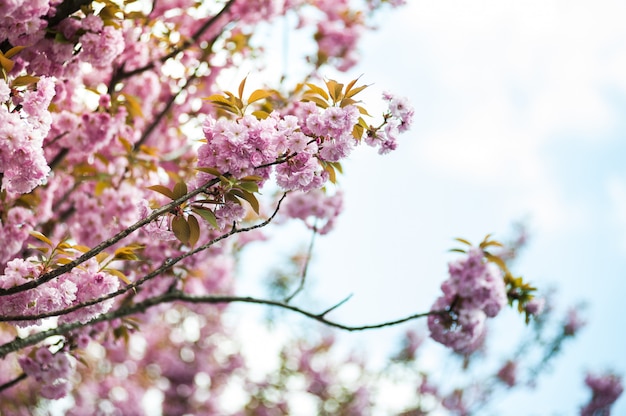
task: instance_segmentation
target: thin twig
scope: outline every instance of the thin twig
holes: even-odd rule
[[[114,311],[103,314],[86,323],[76,322],[61,325],[52,329],[30,335],[24,338],[17,338],[12,341],[0,346],[0,359],[11,353],[36,344],[51,336],[64,335],[78,328],[112,320],[143,312],[156,305],[178,301],[195,304],[250,303],[283,308],[305,316],[328,326],[348,331],[359,331],[382,328],[392,326],[434,314],[445,313],[441,311],[433,311],[415,314],[396,320],[374,324],[358,326],[350,326],[326,319],[322,314],[311,312],[295,306],[278,301],[273,300],[239,296],[218,296],[214,295],[200,296],[189,295],[179,291],[169,291],[161,295],[153,297],[132,305],[122,307]]]
[[[165,259],[158,268],[145,275],[138,280],[118,290],[101,297],[80,303],[62,310],[52,311],[35,315],[0,316],[0,322],[31,321],[57,316],[61,316],[114,298],[130,291],[135,290],[146,282],[163,273],[181,261],[198,253],[207,249],[217,243],[235,234],[246,232],[266,226],[275,218],[286,195],[286,192],[279,200],[275,209],[272,215],[261,223],[239,229],[235,228],[228,232],[194,249],[173,258]]]
[[[329,313],[341,306],[345,303],[350,299],[352,298],[353,294],[351,294],[336,304],[327,309],[318,315],[320,318],[323,318]]]
[[[303,290],[305,283],[309,264],[312,257],[312,253],[314,245],[315,238],[317,234],[317,229],[314,227],[312,231],[312,235],[307,252],[304,266],[301,275],[299,284],[295,291],[292,294],[285,298],[284,302],[288,303],[298,294]]]
[[[214,178],[203,185],[191,191],[186,194],[154,211],[144,219],[138,221],[134,224],[123,230],[114,236],[102,242],[76,259],[71,262],[44,274],[38,278],[23,284],[6,289],[0,289],[0,297],[9,295],[35,288],[49,281],[70,271],[77,266],[92,258],[107,248],[110,247],[134,232],[158,218],[160,216],[169,212],[173,208],[179,205],[198,194],[204,192],[214,185],[219,182],[219,178]]]
[[[181,46],[173,48],[171,52],[155,60],[164,63],[164,62],[182,52],[198,42],[201,36],[227,12],[235,2],[237,0],[230,0],[218,13],[209,19],[190,37],[183,42]],[[151,61],[151,62],[139,68],[126,72],[119,72],[114,75],[110,83],[111,87],[114,87],[118,82],[122,80],[155,68],[155,61]],[[213,42],[218,38],[210,40]]]
[[[0,392],[10,388],[17,384],[28,377],[26,373],[21,374],[15,378],[1,385],[0,386]]]

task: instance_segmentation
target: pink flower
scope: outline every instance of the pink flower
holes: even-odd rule
[[[517,371],[517,362],[508,360],[503,367],[501,367],[497,374],[498,379],[509,387],[513,387],[516,383]]]
[[[575,308],[571,308],[567,313],[566,321],[563,328],[564,334],[568,336],[574,336],[586,323],[580,316],[578,312]]]
[[[614,402],[621,396],[623,389],[621,377],[613,374],[598,375],[588,374],[585,379],[585,383],[592,391],[592,397],[589,403],[581,409],[581,416],[587,416],[610,415],[610,409]]]

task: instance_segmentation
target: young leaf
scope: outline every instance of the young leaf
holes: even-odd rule
[[[334,103],[335,103],[341,100],[342,96],[342,94],[343,84],[337,82],[333,80],[330,80],[326,81],[327,88],[332,99]]]
[[[126,247],[121,247],[115,250],[113,259],[116,260],[137,260],[139,259],[137,255],[136,255],[134,251],[134,247],[124,246]]]
[[[315,103],[318,107],[325,109],[329,107],[329,105],[327,102],[316,96],[309,96],[307,95],[303,97],[302,101],[307,102],[307,101],[311,101]]]
[[[11,71],[13,68],[15,63],[11,60],[6,57],[0,52],[0,67],[4,69],[7,73]]]
[[[51,247],[53,246],[53,244],[46,236],[39,232],[35,231],[30,231],[29,234],[35,238],[43,242]]]
[[[65,265],[71,263],[72,261],[71,259],[63,257],[61,257],[55,259],[55,262],[60,265]]]
[[[172,220],[171,224],[171,228],[174,234],[178,240],[182,243],[186,245],[188,244],[191,231],[188,223],[182,215],[178,215],[180,216],[175,216]]]
[[[255,102],[268,97],[272,94],[271,93],[265,90],[258,89],[253,92],[248,99],[248,104]]]
[[[306,93],[314,92],[312,93],[317,94],[320,96],[325,100],[328,100],[329,98],[328,94],[321,88],[312,83],[307,83],[306,85],[311,89]]]
[[[252,112],[252,115],[256,117],[257,119],[262,120],[267,118],[271,114],[266,111],[261,110],[257,110],[257,111]]]
[[[469,246],[472,246],[472,243],[467,240],[466,240],[462,238],[455,238],[456,241],[460,242]]]
[[[245,190],[241,189],[232,189],[229,193],[247,201],[250,205],[258,216],[260,207],[257,198],[251,193]]]
[[[12,57],[24,49],[25,49],[25,46],[14,46],[5,53],[4,55],[6,58],[10,58]]]
[[[155,191],[171,199],[171,200],[175,200],[176,199],[173,192],[168,188],[162,185],[152,185],[154,186],[149,186],[148,189]]]
[[[189,241],[189,246],[193,248],[199,239],[200,235],[200,228],[199,223],[196,217],[190,214],[187,218],[187,222],[189,226],[190,230]]]
[[[187,186],[184,181],[183,183],[182,181],[176,183],[173,189],[173,194],[175,198],[173,199],[178,199],[182,197],[187,194],[188,190]]]
[[[127,277],[127,276],[120,271],[116,269],[114,269],[107,268],[105,271],[117,277],[121,280],[128,285],[132,284],[131,283],[131,282]]]
[[[325,171],[326,170],[329,174],[329,179],[334,185],[336,182],[336,173],[334,167],[328,163],[324,162],[322,165]]]
[[[195,169],[197,170],[206,173],[208,173],[217,177],[223,178],[222,177],[222,175],[220,171],[214,168],[210,167],[199,167]]]
[[[354,96],[369,86],[367,85],[363,85],[361,86],[349,91],[346,91],[345,97],[348,98],[350,98]]]
[[[19,87],[37,83],[38,82],[40,78],[38,77],[27,75],[23,75],[25,76],[19,76],[14,79],[11,84],[12,87]]]
[[[246,80],[247,80],[247,76],[245,77],[244,77],[239,86],[238,92],[240,100],[241,99],[243,99],[243,94],[245,86]]]

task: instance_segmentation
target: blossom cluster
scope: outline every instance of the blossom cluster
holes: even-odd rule
[[[43,37],[43,29],[48,25],[43,18],[51,11],[50,0],[13,0],[0,2],[0,40],[7,39],[12,45],[21,45],[30,43],[39,38],[39,36]]]
[[[377,129],[372,129],[365,138],[365,142],[372,147],[378,147],[379,154],[385,154],[397,148],[397,139],[399,134],[408,131],[413,122],[414,114],[414,110],[406,97],[399,97],[385,91],[383,98],[388,103],[388,109],[385,115],[385,123]]]
[[[486,317],[494,318],[507,303],[507,296],[502,273],[495,265],[486,262],[483,251],[478,248],[471,248],[464,258],[449,264],[449,278],[440,285],[443,293],[435,302],[431,309],[432,314],[428,317],[428,325],[432,338],[460,353],[471,353],[480,346],[480,340],[484,337]]]
[[[283,207],[282,214],[289,218],[296,218],[302,220],[308,228],[313,229],[323,235],[328,233],[333,229],[336,219],[342,211],[343,205],[343,195],[340,191],[332,195],[328,195],[321,190],[317,189],[307,192],[294,192],[289,195]]]
[[[259,175],[267,179],[271,171],[271,165],[276,164],[276,181],[283,189],[305,191],[321,188],[329,177],[319,161],[336,162],[348,156],[357,141],[352,134],[353,127],[358,122],[359,112],[355,106],[320,108],[311,102],[300,104],[295,115],[280,115],[275,111],[268,117],[260,120],[250,114],[236,120],[207,118],[203,124],[203,129],[207,143],[201,146],[198,151],[198,166],[215,168],[224,173],[229,173],[236,178],[241,178],[251,175]],[[210,174],[200,173],[200,181],[210,178]]]
[[[598,375],[588,374],[585,379],[585,383],[592,391],[592,397],[589,403],[581,409],[581,416],[610,415],[610,409],[614,402],[621,396],[623,389],[621,378],[613,374]]]
[[[71,356],[67,352],[59,351],[54,354],[45,346],[37,349],[34,353],[20,358],[19,363],[25,374],[34,379],[39,385],[41,396],[48,399],[58,399],[64,397],[71,388],[70,377],[74,372],[75,368],[75,363]]]
[[[43,152],[43,141],[48,133],[51,123],[51,116],[48,110],[49,105],[55,92],[53,79],[43,76],[36,84],[36,90],[28,89],[22,92],[13,91],[5,81],[0,78],[0,124],[3,130],[3,138],[0,142],[0,172],[2,176],[2,189],[12,193],[22,194],[27,193],[44,182],[50,170]]]
[[[81,268],[75,268],[69,273],[45,283],[35,288],[5,296],[0,306],[0,314],[4,316],[25,317],[59,311],[68,307],[101,297],[116,290],[119,286],[119,279],[112,274],[99,270],[99,266],[95,258],[85,262]],[[24,259],[16,258],[8,262],[4,272],[0,277],[0,288],[7,289],[24,284],[37,278],[41,275],[44,269],[43,263],[34,257]],[[59,317],[60,322],[80,321],[86,322],[98,314],[105,312],[112,306],[112,300],[108,300],[75,311]],[[19,320],[14,324],[24,327],[40,324],[41,320]]]

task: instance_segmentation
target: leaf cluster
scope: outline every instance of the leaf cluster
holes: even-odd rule
[[[238,94],[236,95],[226,90],[223,95],[217,94],[212,95],[204,99],[211,102],[212,105],[217,109],[227,114],[231,114],[239,117],[243,116],[250,105],[271,96],[273,92],[271,90],[259,89],[253,91],[245,101],[243,96],[247,77],[245,77],[241,82],[238,89]],[[252,115],[253,115],[260,119],[266,118],[269,114],[269,112],[262,110],[252,111]]]
[[[89,247],[77,244],[71,244],[67,238],[61,240],[58,244],[54,244],[50,239],[43,234],[37,231],[31,231],[29,234],[44,245],[35,245],[29,244],[28,248],[38,251],[42,254],[43,258],[42,264],[45,272],[70,263],[74,261],[77,255],[81,255],[90,251]],[[112,255],[102,251],[95,257],[100,266],[99,270],[107,272],[114,275],[127,284],[131,283],[125,274],[116,268],[112,268],[112,263],[116,261],[138,261],[140,258],[137,253],[145,247],[139,244],[134,243],[129,245],[117,248]],[[79,265],[80,268],[84,267]]]
[[[255,193],[259,193],[259,187],[258,182],[263,179],[258,176],[248,176],[238,179],[226,174],[222,174],[215,168],[201,167],[196,169],[213,175],[220,179],[219,185],[214,188],[220,190],[215,194],[207,194],[206,198],[183,203],[170,211],[170,229],[181,243],[193,248],[200,238],[200,223],[196,215],[202,218],[215,229],[220,229],[215,213],[215,208],[229,201],[241,205],[243,201],[247,202],[256,214],[260,214],[260,205]],[[183,197],[188,193],[188,188],[184,181],[178,181],[172,189],[162,185],[154,185],[147,188],[166,196],[173,201]]]

